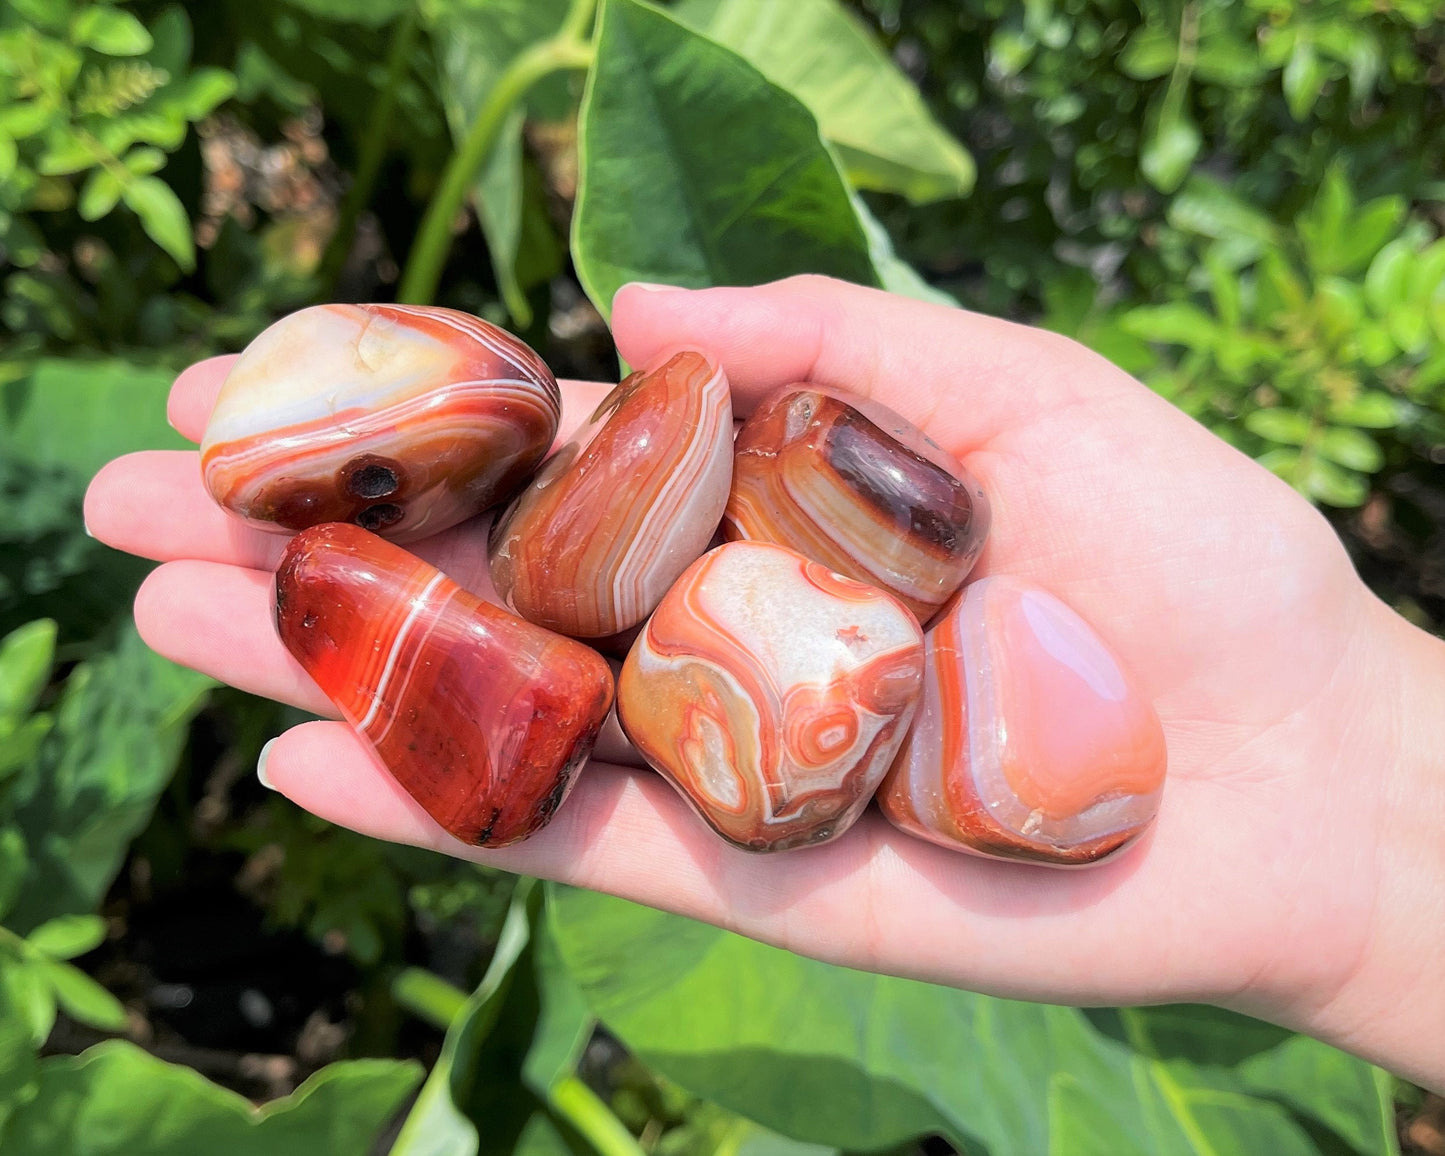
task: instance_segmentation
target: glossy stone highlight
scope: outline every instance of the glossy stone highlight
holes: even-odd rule
[[[448,309],[370,304],[315,306],[290,315],[265,330],[244,351],[223,384],[201,446],[203,479],[216,501],[236,515],[266,529],[292,531],[330,521],[352,522],[401,542],[436,533],[510,496],[530,475],[554,440],[560,413],[560,391],[550,371],[531,349],[508,333],[476,317]]]
[[[792,385],[775,392],[759,406],[737,434],[732,488],[723,524],[729,540],[762,540],[784,545],[832,569],[896,595],[925,624],[960,586],[982,549],[990,523],[989,504],[980,486],[954,457],[889,408],[842,390],[812,385]]]
[[[604,659],[585,646],[525,622],[471,595],[431,566],[371,533],[347,524],[327,524],[300,533],[289,544],[276,578],[276,622],[282,641],[352,725],[366,738],[392,776],[445,830],[464,842],[496,848],[525,838],[546,823],[564,799],[594,743],[613,699],[613,677]]]
[[[824,842],[842,833],[861,813],[886,772],[909,726],[921,690],[923,637],[911,613],[894,598],[769,543],[729,543],[693,563],[658,606],[623,665],[618,685],[618,713],[625,732],[648,763],[669,779],[721,836],[746,849],[768,851]]]
[[[732,462],[732,418],[728,383],[721,370],[698,353],[681,353],[653,372],[632,374],[606,397],[575,437],[559,450],[495,524],[491,540],[491,572],[500,595],[513,610],[531,621],[574,637],[598,639],[620,633],[642,622],[685,568],[706,550],[727,502]]]
[[[915,724],[877,798],[885,815],[902,830],[935,843],[995,857],[1064,864],[1090,863],[1120,848],[1141,831],[1157,813],[1167,757],[1162,727],[1150,703],[1097,634],[1074,612],[1046,591],[1007,577],[989,577],[973,584],[927,634],[927,661],[923,695]]]

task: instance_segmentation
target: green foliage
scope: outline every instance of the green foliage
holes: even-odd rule
[[[764,0],[685,0],[674,9],[678,16],[755,65],[767,78],[802,101],[815,116],[819,133],[836,148],[854,188],[901,193],[915,203],[962,196],[970,191],[976,174],[971,156],[934,119],[914,87],[865,28],[833,0],[796,0],[784,6]]]
[[[867,255],[866,241],[842,179],[806,107],[738,57],[638,0],[611,0],[603,5],[597,35],[597,57],[580,113],[578,197],[573,226],[573,259],[582,283],[605,317],[614,291],[630,279],[683,285],[750,284],[795,272],[822,272],[866,283],[878,280]]]
[[[1436,81],[1444,27],[1431,0],[1037,0],[674,0],[528,0],[0,0],[0,501],[0,910],[0,1147],[18,1152],[365,1152],[418,1079],[407,1062],[338,1062],[259,1111],[217,1085],[116,1040],[74,1056],[40,1054],[58,1018],[120,1032],[145,1013],[99,961],[124,941],[123,918],[95,914],[177,765],[184,767],[132,862],[232,855],[269,929],[297,928],[356,973],[353,1055],[396,1046],[398,1007],[446,1037],[392,1150],[400,1154],[713,1152],[802,1156],[906,1144],[930,1132],[991,1153],[1395,1152],[1388,1078],[1309,1039],[1207,1008],[1081,1011],[1026,1005],[829,968],[686,921],[585,894],[526,882],[336,830],[241,787],[262,738],[290,715],[259,710],[150,655],[122,621],[143,568],[84,536],[79,499],[93,471],[119,452],[184,446],[163,420],[173,370],[201,355],[238,348],[278,313],[328,297],[388,297],[399,268],[423,296],[516,322],[537,343],[587,324],[572,276],[602,314],[627,279],[701,286],[820,272],[1047,324],[1088,342],[1322,504],[1426,513],[1440,502],[1445,420],[1444,92]],[[201,780],[221,819],[186,813]]]
[[[1390,1153],[1390,1105],[1380,1096],[1380,1077],[1363,1063],[1290,1033],[1210,1009],[1131,1010],[1117,1013],[1117,1021],[1065,1008],[1016,1003],[823,965],[713,928],[587,892],[558,889],[553,894],[553,928],[563,957],[598,1017],[646,1062],[687,1088],[791,1136],[819,1143],[880,1148],[933,1132],[1001,1154],[1064,1150],[1193,1154],[1203,1138],[1220,1151],[1313,1153],[1332,1150],[1315,1141],[1319,1129],[1334,1129],[1360,1153]]]
[[[28,1156],[61,1152],[84,1156],[189,1156],[200,1151],[226,1156],[263,1152],[276,1156],[314,1156],[318,1153],[362,1152],[421,1078],[415,1063],[369,1060],[331,1065],[286,1097],[259,1109],[184,1067],[167,1064],[120,1040],[93,1047],[80,1057],[54,1057],[39,1063],[33,1097],[16,1111],[6,1133],[6,1151]]]
[[[148,29],[132,12],[104,4],[82,5],[66,0],[49,0],[43,5],[7,3],[0,7],[0,177],[5,177],[0,203],[0,245],[18,253],[20,267],[33,247],[35,224],[27,214],[63,210],[79,199],[79,215],[90,221],[106,215],[121,201],[134,213],[147,233],[184,271],[194,268],[195,256],[188,216],[175,192],[155,175],[185,139],[188,125],[203,118],[234,92],[234,80],[221,70],[189,68],[191,30],[188,17],[180,7],[165,8]]]

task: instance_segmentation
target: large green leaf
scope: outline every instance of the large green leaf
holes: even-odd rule
[[[899,192],[918,203],[965,195],[972,189],[976,173],[972,157],[931,115],[917,90],[865,28],[835,0],[685,0],[676,13],[715,40],[739,53],[771,80],[799,98],[816,116],[822,135],[837,147],[853,183],[859,187]]]
[[[685,1087],[788,1136],[854,1148],[882,1148],[932,1131],[999,1156],[1060,1152],[1199,1156],[1227,1152],[1315,1153],[1321,1150],[1290,1109],[1348,1139],[1382,1135],[1381,1109],[1363,1064],[1337,1056],[1338,1072],[1323,1085],[1312,1089],[1297,1062],[1281,1074],[1269,1057],[1288,1047],[1330,1050],[1271,1028],[1237,1037],[1231,1050],[1212,1042],[1221,1022],[1211,1013],[1198,1024],[1178,1015],[1155,1024],[1155,1012],[1131,1012],[1123,1025],[1073,1009],[1014,1002],[823,965],[712,928],[592,893],[557,889],[551,906],[553,929],[564,958],[602,1022],[650,1065]],[[1360,1152],[1387,1153],[1383,1142],[1357,1144]],[[1258,1065],[1250,1080],[1239,1075],[1246,1065]],[[1165,1042],[1150,1042],[1155,1027]]]
[[[87,478],[113,457],[136,450],[158,448],[189,448],[189,444],[165,423],[166,400],[174,374],[166,369],[138,366],[118,360],[95,361],[49,358],[38,361],[28,378],[9,386],[0,409],[0,448],[22,460],[67,466]]]
[[[420,1069],[412,1062],[365,1060],[333,1064],[311,1077],[295,1092],[258,1110],[237,1094],[212,1083],[190,1069],[168,1064],[125,1042],[115,1041],[93,1047],[80,1056],[48,1059],[41,1063],[35,1098],[16,1111],[3,1138],[6,1156],[195,1156],[196,1152],[213,1156],[318,1156],[333,1153],[363,1153],[420,1078]]]
[[[14,820],[28,843],[29,863],[8,922],[23,934],[59,914],[91,912],[105,893],[131,840],[147,822],[155,800],[172,774],[192,717],[199,708],[211,682],[153,654],[127,625],[115,649],[83,663],[70,674],[55,714],[55,724],[33,762],[12,780]]]
[[[541,926],[541,890],[529,879],[518,885],[485,976],[451,1022],[439,1058],[391,1150],[391,1156],[461,1156],[546,1149],[561,1139],[542,1109],[554,1082],[572,1071],[594,1023],[580,995]]]
[[[597,37],[598,55],[582,106],[579,148],[580,183],[573,223],[573,259],[591,299],[606,314],[615,290],[632,279],[686,285],[753,284],[796,273],[817,272],[876,285],[866,237],[850,203],[848,191],[808,109],[741,58],[639,0],[604,0]]]
[[[557,32],[570,5],[567,0],[427,0],[423,7],[438,58],[443,99],[452,135],[458,147],[507,64],[527,47]],[[527,229],[529,206],[524,187],[523,126],[527,110],[553,120],[567,116],[572,106],[565,81],[555,76],[535,87],[523,107],[516,108],[504,126],[471,192],[502,296],[518,327],[530,324],[532,311],[525,290],[555,273],[559,248],[548,227]]]

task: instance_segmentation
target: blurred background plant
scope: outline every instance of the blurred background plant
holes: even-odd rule
[[[1322,504],[1381,596],[1437,633],[1445,619],[1445,24],[1429,0],[789,0],[675,0],[664,13],[638,0],[0,0],[0,759],[0,1145],[8,1153],[562,1152],[1111,1152],[1445,1153],[1445,1106],[1310,1040],[1205,1008],[1083,1012],[999,1001],[825,967],[665,915],[372,842],[302,815],[255,784],[256,753],[295,713],[214,685],[150,655],[128,624],[129,599],[145,569],[84,536],[79,501],[91,474],[119,452],[184,446],[163,420],[173,372],[201,356],[235,350],[280,313],[320,299],[438,301],[512,325],[563,375],[605,378],[617,369],[604,322],[612,289],[632,277],[702,286],[821,271],[1054,327],[1103,352]]]

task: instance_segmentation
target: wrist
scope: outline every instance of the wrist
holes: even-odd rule
[[[1328,983],[1319,984],[1319,966],[1302,966],[1303,977],[1274,1008],[1257,1012],[1363,1057],[1424,1086],[1445,1092],[1445,867],[1445,643],[1414,627],[1373,597],[1361,619],[1359,658],[1353,688],[1333,708],[1360,712],[1350,749],[1343,752],[1329,787],[1345,792],[1361,821],[1354,834],[1367,845],[1326,847],[1323,853],[1335,862],[1335,871],[1370,871],[1374,880],[1369,904],[1342,904],[1338,916],[1356,925],[1342,929],[1337,941],[1353,945]],[[1318,945],[1301,942],[1296,953],[1308,958]],[[1330,870],[1315,877],[1329,887]]]

